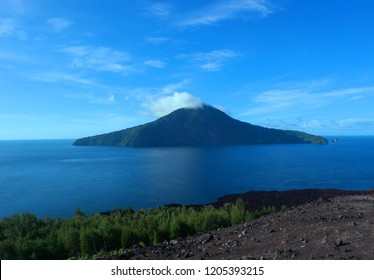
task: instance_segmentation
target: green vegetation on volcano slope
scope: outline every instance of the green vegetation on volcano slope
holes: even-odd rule
[[[87,216],[78,209],[72,218],[58,218],[54,220],[47,218],[41,219],[30,213],[16,214],[11,217],[7,217],[0,221],[0,259],[53,259],[86,258],[102,253],[106,253],[116,250],[130,249],[136,244],[153,245],[176,238],[190,236],[221,227],[226,227],[248,221],[276,211],[275,207],[268,207],[256,212],[249,212],[243,200],[239,199],[236,203],[226,204],[218,209],[211,206],[206,206],[199,210],[183,207],[162,207],[155,209],[135,211],[131,209],[119,209],[109,214],[96,214]]]
[[[232,118],[223,112],[208,105],[205,105],[200,108],[185,108],[179,109],[152,122],[118,131],[100,135],[82,138],[75,141],[73,145],[80,146],[118,146],[141,147],[165,147],[198,146],[236,145],[253,144],[276,144],[301,143],[326,144],[327,140],[321,136],[317,136],[298,131],[286,130],[267,128],[240,121]]]

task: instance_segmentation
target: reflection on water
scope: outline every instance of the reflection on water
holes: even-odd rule
[[[119,207],[148,208],[171,203],[194,204],[210,202],[225,194],[243,192],[251,190],[281,190],[299,188],[326,188],[361,189],[374,187],[374,137],[339,137],[344,141],[325,145],[254,145],[207,148],[145,148],[139,149],[120,147],[71,147],[72,141],[0,141],[0,205],[0,218],[18,212],[30,211],[40,216],[71,216],[77,207],[89,213],[109,210]]]

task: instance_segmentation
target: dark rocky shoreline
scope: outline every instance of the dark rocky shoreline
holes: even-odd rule
[[[278,206],[287,205],[287,210],[262,217],[256,220],[232,227],[219,229],[197,236],[165,242],[153,247],[143,247],[139,245],[125,253],[107,255],[102,259],[260,259],[367,259],[374,260],[374,190],[351,191],[327,189],[323,190],[307,190],[276,191],[266,192],[249,192],[242,194],[228,195],[218,199],[213,205],[218,207],[227,202],[236,201],[239,197],[243,199],[251,210],[257,210],[270,205]],[[193,205],[195,209],[204,205]]]
[[[174,204],[164,205],[167,207],[180,207],[182,206],[191,207],[195,209],[199,209],[207,205],[211,205],[217,208],[221,207],[226,203],[232,203],[236,201],[240,198],[244,200],[247,206],[248,210],[253,211],[260,210],[264,207],[275,206],[279,208],[284,205],[288,207],[293,207],[320,199],[326,200],[337,196],[356,195],[362,195],[374,193],[374,190],[360,190],[356,191],[350,190],[328,189],[295,189],[297,190],[275,191],[277,190],[269,191],[252,191],[236,194],[229,194],[218,198],[215,202],[204,204],[194,204],[188,205]]]

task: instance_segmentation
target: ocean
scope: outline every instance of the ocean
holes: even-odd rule
[[[341,141],[324,145],[295,144],[277,145],[253,145],[195,148],[138,148],[116,147],[80,147],[72,146],[73,140],[0,141],[0,219],[17,213],[30,212],[40,217],[71,217],[77,208],[88,214],[126,207],[137,209],[145,209],[173,203],[188,204],[199,204],[211,202],[226,194],[239,193],[254,190],[281,190],[315,188],[329,188],[355,190],[374,188],[374,136],[352,137],[338,137]]]

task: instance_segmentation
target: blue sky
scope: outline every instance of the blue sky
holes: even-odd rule
[[[374,135],[374,2],[367,0],[356,1],[248,0],[189,1],[105,0],[0,0],[0,139],[44,139],[75,138],[118,130],[153,120],[179,107],[199,105],[203,102],[220,108],[235,118],[255,124],[276,128],[300,130],[321,135]]]

